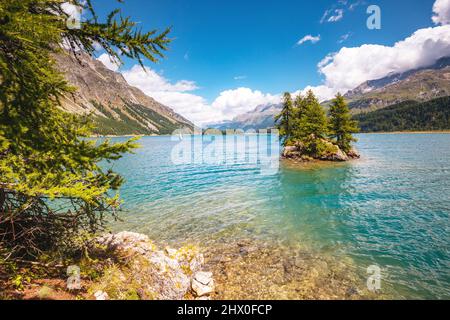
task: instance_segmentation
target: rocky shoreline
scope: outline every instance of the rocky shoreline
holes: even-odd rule
[[[282,159],[289,159],[297,161],[306,162],[317,160],[323,161],[340,162],[344,162],[357,159],[361,157],[358,151],[354,147],[347,153],[341,150],[338,146],[333,144],[327,140],[322,139],[322,143],[327,146],[327,150],[330,150],[319,156],[315,156],[313,157],[305,152],[303,145],[301,143],[297,143],[292,146],[285,146],[282,155]]]
[[[119,293],[134,290],[140,300],[195,300],[276,299],[380,299],[365,289],[365,280],[357,277],[351,262],[312,252],[301,244],[285,245],[274,244],[248,239],[225,240],[208,248],[202,253],[197,247],[189,246],[178,249],[167,248],[160,250],[145,235],[129,232],[123,232],[113,235],[107,235],[98,239],[97,244],[108,256],[118,257],[127,267],[119,271],[115,277],[121,279],[118,287],[108,272],[90,288],[97,299],[126,299],[126,296]]]
[[[131,232],[123,232],[116,234],[108,234],[97,239],[93,248],[97,255],[105,254],[114,257],[119,260],[124,267],[113,269],[113,273],[107,272],[93,286],[94,296],[99,300],[124,298],[121,293],[132,294],[143,300],[173,300],[196,299],[207,300],[214,291],[215,286],[212,273],[204,270],[204,256],[196,247],[191,246],[178,249],[168,248],[161,250],[145,235]]]
[[[369,292],[366,287],[366,280],[356,273],[357,266],[348,258],[335,256],[315,251],[301,243],[283,243],[246,238],[238,239],[224,238],[217,242],[201,249],[195,246],[186,246],[176,249],[167,247],[162,249],[155,245],[146,235],[130,232],[122,232],[115,234],[107,234],[95,239],[89,251],[90,257],[88,265],[80,261],[81,277],[81,288],[69,288],[66,271],[58,277],[36,279],[21,292],[16,294],[16,299],[35,300],[217,300],[269,300],[287,299],[291,300],[330,299],[385,299],[384,295]]]

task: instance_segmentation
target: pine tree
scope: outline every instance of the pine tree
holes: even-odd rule
[[[293,136],[293,120],[294,114],[293,103],[291,95],[289,92],[285,92],[283,98],[283,107],[281,113],[275,117],[275,121],[276,125],[280,132],[280,135],[283,139],[284,145],[288,145],[290,143]]]
[[[303,135],[302,129],[301,126],[301,120],[305,113],[307,108],[306,101],[302,95],[298,94],[295,99],[294,101],[293,118],[292,123],[293,127],[292,132],[293,139],[298,141]]]
[[[119,15],[120,11],[114,10],[102,23],[95,12],[90,0],[1,0],[0,5],[0,259],[3,251],[10,260],[16,257],[34,257],[45,252],[62,248],[72,250],[81,236],[92,234],[103,228],[107,212],[114,215],[120,203],[117,191],[124,180],[111,170],[105,170],[99,165],[100,161],[110,162],[117,159],[137,146],[134,139],[121,143],[113,144],[109,141],[93,141],[89,139],[92,127],[87,119],[65,113],[59,109],[60,98],[76,90],[68,85],[61,74],[56,70],[53,54],[77,54],[81,52],[93,55],[97,46],[101,46],[110,56],[119,61],[123,57],[135,59],[142,65],[145,58],[155,62],[162,57],[170,41],[167,37],[169,29],[159,33],[155,30],[144,32],[136,28],[136,23]],[[79,29],[68,28],[69,15],[62,9],[65,2],[83,8],[85,20]]]
[[[324,142],[327,136],[328,130],[328,123],[325,111],[312,91],[310,89],[303,100],[303,111],[300,113],[301,117],[298,121],[299,125],[298,130],[299,141],[302,145],[303,151],[306,155],[311,156],[316,158],[321,156],[325,153],[334,151],[329,149],[329,145]]]
[[[347,153],[351,150],[351,143],[357,140],[351,135],[358,132],[358,129],[356,121],[352,120],[351,116],[350,111],[342,95],[338,93],[335,98],[332,102],[329,112],[330,118],[330,137],[336,140],[337,145],[341,148],[341,150]]]
[[[294,103],[296,115],[296,118],[300,119],[306,112],[308,103],[305,97],[300,93],[297,96]]]
[[[305,98],[305,107],[304,112],[300,120],[300,124],[302,132],[302,137],[314,136],[316,138],[321,139],[326,138],[328,131],[328,123],[326,114],[323,108],[314,94],[310,89]]]

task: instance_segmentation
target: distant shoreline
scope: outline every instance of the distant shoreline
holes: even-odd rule
[[[435,131],[402,131],[384,132],[361,132],[357,134],[434,134],[439,133],[446,134],[450,134],[450,130],[437,130]]]
[[[448,130],[424,131],[404,131],[382,132],[361,132],[357,134],[439,134],[437,133],[444,134],[450,134],[450,129]],[[89,137],[92,138],[117,138],[126,137],[130,138],[137,137],[158,137],[173,136],[169,134],[157,135],[139,135],[131,134],[129,135],[93,135]]]

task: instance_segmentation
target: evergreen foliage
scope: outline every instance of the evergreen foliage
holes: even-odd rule
[[[68,114],[59,109],[59,98],[77,89],[68,86],[62,75],[55,69],[54,54],[76,54],[81,51],[94,55],[94,46],[100,46],[118,61],[123,56],[135,59],[142,65],[144,58],[156,61],[167,47],[169,29],[159,33],[155,30],[145,33],[136,28],[136,23],[120,16],[118,10],[113,11],[104,22],[100,22],[90,0],[1,0],[0,5],[0,250],[3,254],[3,259],[35,258],[44,252],[62,249],[73,250],[81,237],[92,234],[104,227],[107,212],[114,214],[120,203],[117,191],[123,181],[122,177],[110,170],[105,170],[98,165],[100,161],[108,162],[116,160],[137,146],[134,139],[121,143],[112,144],[109,140],[93,141],[87,138],[91,135],[92,125],[87,119]],[[63,9],[63,3],[69,3],[83,8],[85,18],[80,29],[72,29],[67,26],[68,15]]]
[[[290,92],[285,92],[283,98],[283,107],[281,113],[275,117],[275,121],[277,128],[280,132],[280,135],[283,137],[286,144],[289,144],[292,138],[293,132],[294,122],[293,124],[294,116],[294,108],[292,98]]]
[[[341,150],[347,153],[351,150],[351,143],[357,140],[351,135],[359,131],[357,126],[356,121],[352,120],[349,108],[345,101],[343,96],[339,92],[335,98],[332,102],[329,110],[330,122],[330,137],[334,139],[337,143]]]
[[[301,116],[300,121],[300,125],[302,132],[301,137],[307,137],[313,135],[317,138],[325,138],[327,134],[328,130],[328,122],[325,111],[314,94],[310,89],[305,98],[305,106],[304,112]]]
[[[300,146],[304,154],[315,158],[319,158],[325,154],[333,153],[337,151],[337,146],[346,153],[350,151],[351,147],[351,142],[356,141],[352,134],[358,131],[355,121],[351,119],[350,112],[343,98],[340,94],[337,95],[330,110],[330,117],[328,118],[325,111],[312,91],[310,89],[304,97],[300,94],[296,97],[293,109],[288,109],[285,97],[285,105],[280,115],[276,117],[282,138],[285,146],[292,145]],[[292,128],[289,135],[286,134],[286,118],[287,110],[290,110],[290,128]]]
[[[365,114],[361,114],[354,116],[355,120],[359,121],[362,132],[382,132],[405,131],[422,131],[445,130],[450,130],[450,97],[442,97],[425,102],[407,101],[387,107],[383,109]]]

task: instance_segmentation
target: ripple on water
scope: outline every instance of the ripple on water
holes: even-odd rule
[[[171,148],[174,144],[169,137],[148,137],[141,140],[143,147],[136,155],[129,155],[115,164],[115,168],[125,176],[126,182],[122,191],[126,211],[122,216],[126,221],[114,225],[115,230],[126,229],[147,234],[155,240],[176,246],[186,243],[196,243],[215,256],[221,250],[240,259],[241,270],[231,262],[226,267],[227,273],[248,274],[254,286],[258,277],[272,289],[254,288],[243,289],[247,296],[264,297],[280,292],[277,298],[309,296],[309,291],[297,292],[300,286],[318,289],[327,277],[314,280],[314,287],[298,282],[286,282],[289,277],[281,267],[274,271],[270,266],[274,259],[288,260],[297,245],[323,258],[331,265],[340,261],[352,261],[344,265],[352,265],[341,276],[365,278],[367,266],[375,264],[382,268],[384,288],[398,298],[450,298],[450,183],[450,135],[443,134],[421,135],[361,135],[357,147],[363,155],[363,160],[342,164],[315,164],[300,167],[296,164],[282,163],[277,175],[261,175],[257,167],[240,163],[224,167],[215,165],[193,165],[173,166],[170,161]],[[234,242],[240,239],[266,244],[260,249],[263,257],[252,272],[251,264],[259,262],[251,254],[245,259],[236,255]],[[317,291],[324,296],[345,296],[345,292],[336,287],[330,292]],[[270,284],[270,271],[278,272],[276,278],[280,283]],[[225,240],[231,241],[230,249],[222,247]],[[316,266],[312,263],[305,272],[311,272]],[[219,271],[219,264],[211,269]],[[223,291],[224,296],[233,294]]]

